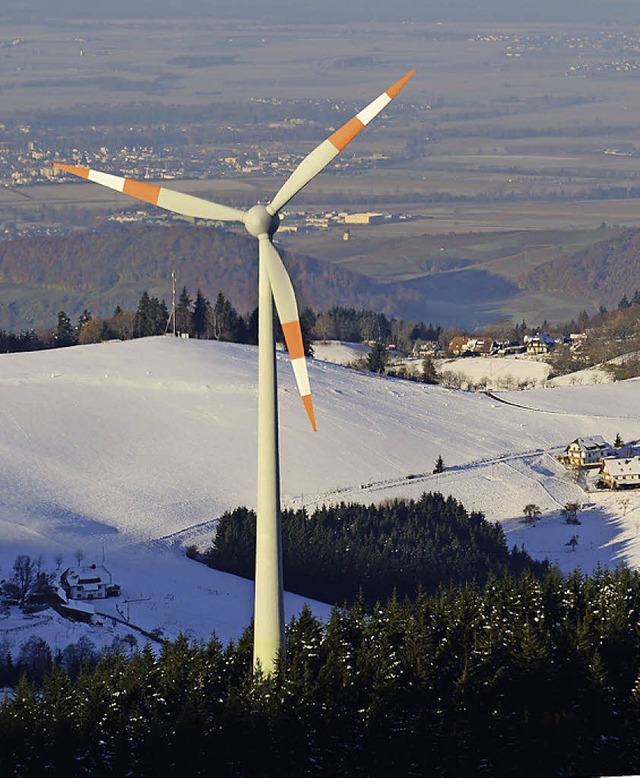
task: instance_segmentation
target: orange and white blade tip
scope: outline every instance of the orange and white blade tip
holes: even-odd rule
[[[311,394],[302,396],[302,400],[314,432],[317,432],[317,427],[313,405]]]
[[[386,91],[386,92],[392,100],[401,90],[412,77],[416,72],[415,67],[405,74],[402,78]]]
[[[364,108],[354,117],[333,133],[328,140],[335,150],[339,152],[343,150],[365,126],[387,106],[400,91],[414,74],[416,69],[412,69],[402,78],[391,87],[370,103]]]

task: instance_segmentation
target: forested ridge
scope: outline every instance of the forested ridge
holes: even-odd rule
[[[430,593],[443,584],[475,582],[484,583],[489,575],[520,574],[526,569],[540,576],[548,565],[533,560],[523,549],[508,550],[501,526],[487,522],[480,512],[468,512],[456,499],[437,493],[426,493],[418,500],[397,499],[378,505],[346,503],[318,508],[310,516],[305,509],[283,511],[282,522],[284,579],[287,590],[329,603],[353,602],[360,593],[369,607],[378,601],[384,602],[395,592],[400,596],[414,597],[419,588]],[[249,578],[253,578],[255,561],[255,512],[244,507],[227,512],[220,518],[212,546],[202,555],[205,562],[214,568]]]
[[[578,297],[586,297],[592,300],[596,307],[603,304],[609,307],[616,304],[621,297],[637,287],[640,276],[640,229],[627,229],[613,237],[609,237],[603,228],[603,240],[571,254],[560,256],[531,270],[525,278],[524,286],[551,292],[561,292]]]
[[[358,602],[348,609],[335,609],[325,625],[306,610],[287,627],[286,656],[270,684],[251,677],[251,631],[225,648],[214,638],[207,644],[190,643],[184,636],[164,646],[158,657],[148,647],[129,656],[123,648],[104,654],[97,664],[88,664],[72,679],[59,661],[39,687],[25,678],[0,707],[0,775],[27,778],[49,775],[80,776],[316,776],[530,776],[534,777],[629,774],[640,772],[640,630],[640,577],[636,571],[621,569],[587,576],[577,572],[565,578],[552,569],[540,580],[531,575],[490,577],[486,584],[445,588],[412,601],[394,599],[369,611]]]
[[[67,236],[18,238],[0,242],[0,294],[4,285],[9,289],[21,287],[20,299],[13,293],[11,305],[4,305],[0,327],[16,329],[46,325],[62,307],[74,318],[90,302],[94,315],[105,316],[118,305],[125,309],[134,307],[142,292],[147,290],[151,296],[167,299],[171,297],[171,272],[175,269],[179,287],[200,288],[211,296],[222,288],[234,306],[241,312],[252,310],[257,300],[257,261],[255,241],[247,236],[212,227],[187,225],[161,226],[146,225],[88,233],[75,233]],[[336,303],[388,311],[394,307],[393,285],[378,285],[363,276],[328,262],[283,252],[301,307],[313,303],[314,307],[327,308]],[[37,289],[37,300],[32,300],[26,293]]]

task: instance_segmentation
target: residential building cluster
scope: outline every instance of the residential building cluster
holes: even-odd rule
[[[614,489],[635,488],[640,487],[640,457],[637,444],[621,444],[617,447],[610,444],[600,435],[577,438],[566,447],[560,458],[565,465],[582,469],[597,469],[599,478],[597,484],[602,487]]]
[[[456,336],[449,342],[447,350],[451,356],[503,356],[511,354],[527,354],[533,356],[550,354],[558,344],[558,340],[544,332],[537,332],[531,335],[524,335],[522,342],[509,342],[497,341],[487,336]],[[562,343],[568,345],[576,351],[587,337],[584,333],[576,333],[561,339]]]
[[[62,185],[78,181],[52,166],[54,161],[92,168],[139,180],[168,181],[180,179],[202,180],[223,178],[228,175],[236,179],[245,176],[271,176],[282,180],[293,171],[303,156],[289,151],[265,149],[255,144],[247,144],[241,153],[209,145],[157,146],[135,142],[118,148],[102,145],[82,149],[73,147],[61,150],[56,142],[59,138],[52,130],[50,136],[41,129],[36,130],[27,124],[9,127],[0,123],[0,186],[17,189],[24,186],[47,183]],[[407,214],[368,212],[357,213],[312,211],[285,212],[286,222],[281,229],[281,234],[327,229],[336,225],[368,225],[409,218]],[[183,219],[170,214],[160,214],[124,201],[122,207],[110,220],[119,221],[163,222]],[[4,223],[0,237],[11,238],[24,235],[59,234],[61,229],[48,227],[44,232],[41,224]],[[373,153],[350,156],[333,164],[334,170],[357,169],[371,167],[388,159],[384,154]]]
[[[481,43],[504,43],[506,57],[518,57],[525,53],[533,52],[561,50],[577,51],[582,54],[598,52],[612,53],[640,52],[640,35],[634,30],[611,29],[594,32],[571,33],[555,32],[520,33],[515,31],[511,32],[479,33],[469,40]]]

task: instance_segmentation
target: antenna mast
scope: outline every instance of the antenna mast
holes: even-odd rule
[[[175,267],[174,267],[171,274],[172,286],[172,298],[171,311],[165,330],[165,335],[169,328],[170,322],[172,325],[172,331],[174,338],[176,335],[176,280]]]
[[[172,271],[172,310],[171,315],[173,327],[173,332],[174,338],[176,335],[176,283],[175,265]]]

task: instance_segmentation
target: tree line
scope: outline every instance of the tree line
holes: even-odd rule
[[[86,308],[74,324],[64,310],[59,312],[55,326],[45,332],[37,333],[34,329],[13,334],[0,329],[0,352],[6,353],[37,350],[100,342],[111,339],[128,339],[173,333],[181,336],[256,344],[258,313],[257,308],[243,315],[239,313],[220,290],[213,305],[200,289],[192,297],[185,285],[176,301],[175,312],[170,311],[165,301],[149,295],[146,291],[142,294],[135,311],[123,311],[118,305],[111,317],[102,318],[92,315]],[[312,344],[314,340],[338,340],[350,342],[376,342],[387,345],[396,340],[408,352],[417,340],[438,340],[442,332],[441,327],[419,322],[404,322],[373,311],[334,306],[328,312],[316,313],[307,307],[300,312],[301,327],[307,355],[313,355]],[[276,320],[276,338],[283,339],[279,324]]]
[[[257,307],[242,316],[220,291],[213,305],[199,288],[193,298],[184,286],[175,305],[175,313],[169,310],[165,302],[144,292],[135,311],[123,311],[118,305],[110,318],[95,317],[85,308],[74,325],[65,311],[59,311],[56,326],[40,334],[31,329],[17,334],[0,330],[0,353],[37,350],[98,342],[111,339],[128,339],[173,333],[191,337],[257,344]],[[402,367],[389,367],[389,348],[404,356],[411,354],[416,344],[427,342],[437,343],[440,350],[445,351],[454,335],[470,335],[466,330],[391,318],[376,311],[334,306],[327,311],[318,313],[306,308],[301,311],[300,318],[305,354],[313,357],[313,342],[331,340],[371,344],[371,353],[351,365],[359,369],[432,383],[439,381],[431,353],[424,358],[420,374]],[[615,310],[609,311],[603,306],[591,316],[584,309],[577,318],[552,327],[545,319],[538,327],[529,327],[526,322],[501,321],[484,329],[482,334],[504,344],[519,345],[526,334],[553,331],[560,340],[572,333],[588,331],[589,336],[578,351],[558,347],[550,358],[554,376],[595,365],[635,350],[640,331],[640,289],[632,295],[623,295]],[[610,367],[616,379],[628,378],[640,374],[640,365],[637,356]],[[278,319],[274,321],[277,340],[284,341]]]
[[[190,641],[183,636],[165,644],[156,656],[148,646],[131,654],[125,645],[103,652],[70,673],[64,662],[54,661],[42,680],[23,678],[0,705],[0,774],[25,778],[47,775],[225,776],[338,775],[361,776],[418,775],[546,778],[550,776],[633,774],[640,772],[640,635],[637,626],[640,609],[640,574],[625,568],[564,576],[551,569],[539,580],[534,575],[490,577],[485,584],[445,587],[411,601],[395,598],[370,610],[357,601],[348,608],[335,608],[324,624],[306,608],[286,626],[286,652],[269,684],[252,675],[252,629],[225,647],[214,636],[207,642]]]
[[[508,549],[500,524],[490,524],[480,512],[468,511],[456,499],[437,493],[426,493],[418,500],[397,499],[378,505],[346,503],[318,508],[310,515],[305,509],[283,511],[282,518],[284,580],[287,590],[315,599],[336,604],[353,601],[360,594],[367,606],[386,601],[394,592],[401,597],[413,597],[418,589],[431,593],[443,584],[484,583],[489,575],[499,576],[507,572],[517,577],[527,570],[540,576],[548,565],[533,560],[523,549]],[[255,561],[255,512],[246,508],[239,508],[227,512],[219,519],[213,544],[199,557],[211,567],[248,578],[253,578]],[[189,555],[196,556],[196,550],[192,548]]]

